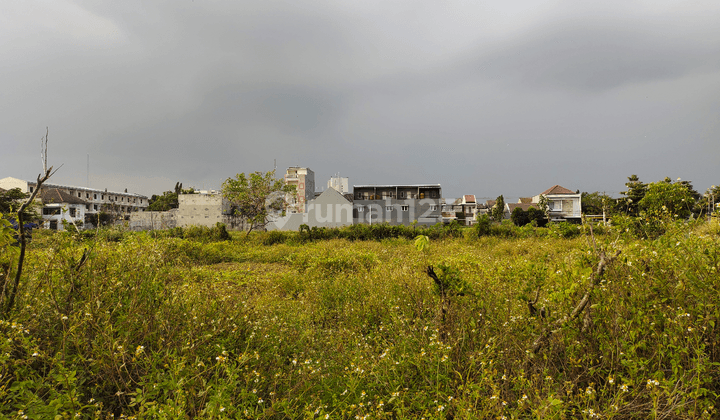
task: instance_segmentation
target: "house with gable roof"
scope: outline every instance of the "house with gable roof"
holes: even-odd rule
[[[539,204],[541,196],[545,196],[548,202],[549,221],[570,221],[579,222],[582,216],[581,211],[581,194],[572,191],[559,185],[554,186],[537,195],[532,198],[532,203]]]
[[[46,229],[64,231],[63,221],[75,224],[78,228],[82,228],[84,225],[85,212],[87,204],[85,200],[81,199],[58,188],[43,188],[40,192],[39,197],[43,204],[42,212],[43,224]]]

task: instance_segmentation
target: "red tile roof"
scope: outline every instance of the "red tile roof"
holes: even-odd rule
[[[465,203],[476,203],[476,200],[474,195],[464,195]]]
[[[540,194],[544,195],[548,195],[565,194],[575,194],[575,192],[563,187],[559,185],[554,185],[554,186],[545,191]]]

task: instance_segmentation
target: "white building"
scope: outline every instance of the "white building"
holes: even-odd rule
[[[327,188],[332,188],[342,194],[348,193],[350,192],[349,187],[349,177],[341,177],[338,175],[332,177],[327,183]]]
[[[538,204],[541,196],[545,196],[548,202],[548,207],[549,217],[551,221],[575,220],[576,221],[581,220],[582,215],[581,210],[581,194],[577,193],[558,185],[555,185],[542,193],[532,198],[532,203]]]
[[[43,204],[42,213],[43,223],[43,227],[48,229],[61,231],[65,230],[63,222],[73,224],[80,230],[84,225],[86,205],[84,201],[57,188],[43,188],[38,195]]]
[[[69,213],[74,210],[78,214],[82,206],[82,218],[87,214],[93,215],[102,211],[125,215],[145,209],[149,205],[147,196],[126,192],[117,192],[81,187],[44,183],[38,196],[44,203],[43,216],[47,216],[48,222],[55,221],[47,226],[51,228],[56,225],[59,230],[61,225],[57,222],[61,220],[78,219]],[[25,193],[32,193],[38,184],[34,181],[26,181],[11,177],[0,179],[0,188],[7,190],[18,188]],[[57,214],[59,208],[66,208],[68,213],[64,215]],[[45,214],[47,206],[47,212],[53,214]]]

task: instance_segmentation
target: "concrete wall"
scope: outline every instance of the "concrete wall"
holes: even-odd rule
[[[15,188],[19,188],[24,193],[28,192],[28,182],[23,180],[11,177],[7,177],[0,180],[0,188],[4,189],[8,191]]]
[[[130,215],[129,228],[133,230],[159,230],[177,227],[177,209],[171,209],[173,210],[160,212],[154,211],[135,212]]]
[[[146,230],[165,229],[177,227],[201,226],[213,227],[219,222],[225,224],[228,230],[246,230],[248,226],[243,219],[232,215],[230,205],[218,194],[182,194],[178,196],[179,208],[163,212],[138,212],[130,214],[130,228],[134,230]]]
[[[199,226],[214,227],[218,222],[224,223],[225,216],[230,214],[230,206],[225,203],[221,195],[217,194],[180,194],[178,197],[179,206],[177,210],[177,226],[183,227],[192,225]]]

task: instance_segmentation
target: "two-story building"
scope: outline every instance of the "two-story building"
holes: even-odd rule
[[[353,187],[353,222],[366,224],[387,223],[394,225],[411,225],[415,222],[420,225],[432,225],[441,222],[441,200],[442,192],[440,184],[418,184],[416,185],[357,185]]]
[[[558,185],[554,186],[537,195],[532,198],[532,203],[539,204],[542,195],[547,199],[549,217],[550,221],[571,221],[576,222],[580,221],[582,217],[581,208],[581,194],[577,193]]]

